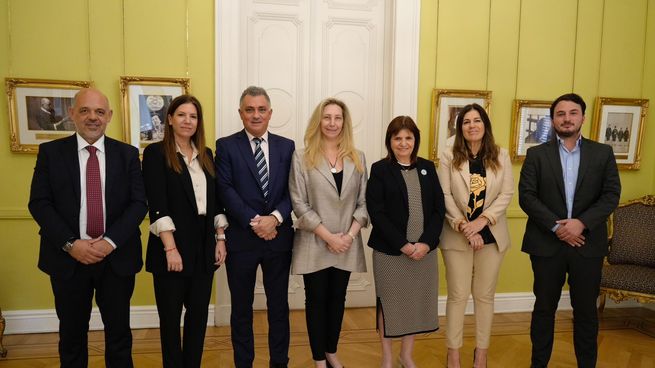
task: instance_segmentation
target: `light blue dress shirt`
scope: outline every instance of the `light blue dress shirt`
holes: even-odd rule
[[[572,218],[572,209],[575,196],[575,191],[580,163],[581,142],[582,137],[581,134],[578,138],[574,147],[571,151],[568,150],[559,136],[557,138],[559,153],[562,169],[564,183],[567,212],[567,218]],[[553,233],[559,228],[559,224],[556,224],[552,229]]]

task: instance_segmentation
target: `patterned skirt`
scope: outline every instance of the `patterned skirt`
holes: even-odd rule
[[[413,260],[403,255],[399,256],[391,256],[377,251],[373,251],[373,266],[378,309],[382,309],[385,337],[399,337],[414,334],[432,332],[439,328],[438,317],[438,289],[437,250],[428,253],[420,262]]]

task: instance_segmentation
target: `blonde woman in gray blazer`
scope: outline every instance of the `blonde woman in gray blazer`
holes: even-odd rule
[[[365,197],[367,176],[364,154],[354,148],[351,117],[346,105],[340,100],[329,98],[320,103],[314,111],[305,134],[305,150],[296,150],[293,156],[289,184],[292,207],[297,218],[291,272],[295,274],[302,274],[305,285],[306,303],[306,320],[312,354],[316,368],[343,367],[336,355],[337,347],[345,305],[346,290],[351,272],[367,272],[360,229],[368,224]]]
[[[446,209],[446,217],[439,245],[445,262],[448,294],[446,309],[448,360],[448,367],[460,367],[459,350],[462,345],[464,314],[469,295],[473,296],[476,324],[476,348],[474,352],[474,367],[486,367],[488,347],[494,310],[495,289],[500,267],[510,243],[506,212],[514,191],[512,167],[507,151],[497,146],[494,140],[489,117],[480,105],[472,104],[464,107],[457,117],[455,142],[452,148],[441,153],[438,174],[444,194]]]

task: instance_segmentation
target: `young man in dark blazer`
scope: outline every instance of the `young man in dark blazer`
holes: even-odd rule
[[[621,188],[616,162],[611,147],[583,138],[580,131],[585,119],[585,103],[580,96],[570,93],[561,96],[554,101],[550,108],[553,129],[556,134],[551,141],[529,149],[521,171],[519,186],[519,203],[528,216],[522,248],[530,257],[534,274],[534,293],[536,297],[531,324],[532,356],[531,367],[547,367],[553,344],[554,319],[564,282],[567,274],[574,319],[574,344],[578,367],[596,367],[598,324],[596,305],[599,290],[603,258],[607,252],[607,233],[606,220],[618,205]]]
[[[268,124],[272,114],[269,97],[263,88],[250,86],[241,95],[239,113],[245,129],[216,141],[217,186],[230,225],[225,230],[227,252],[226,268],[231,297],[231,327],[235,366],[239,368],[252,367],[254,356],[254,339],[252,331],[254,290],[257,268],[261,265],[266,296],[269,328],[268,338],[271,368],[287,367],[290,335],[288,315],[288,287],[293,235],[288,179],[294,146],[294,142],[289,139],[267,132]]]
[[[104,136],[105,130],[113,115],[108,100],[99,90],[85,88],[76,94],[73,107],[69,109],[69,114],[76,126],[76,134],[40,145],[30,193],[29,210],[40,227],[41,240],[38,265],[40,269],[49,275],[55,299],[56,312],[60,321],[59,332],[59,353],[62,367],[88,367],[87,334],[94,293],[105,327],[105,363],[107,367],[132,367],[131,347],[132,341],[129,317],[130,299],[134,288],[135,274],[143,267],[139,226],[145,215],[147,207],[137,148]]]

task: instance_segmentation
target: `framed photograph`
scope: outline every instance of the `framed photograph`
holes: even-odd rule
[[[73,98],[80,89],[92,86],[90,81],[71,81],[38,79],[6,78],[5,82],[8,99],[10,135],[10,148],[12,152],[33,153],[38,152],[38,144],[71,135],[75,130],[75,125],[68,115],[68,109],[73,106]]]
[[[644,128],[644,123],[650,101],[646,99],[633,99],[617,98],[597,97],[594,116],[591,131],[591,135],[593,140],[610,145],[613,149],[617,164],[620,169],[637,170],[640,166],[640,152]]]
[[[151,143],[161,141],[163,137],[166,120],[166,113],[169,105],[174,98],[183,94],[188,94],[190,90],[188,78],[166,78],[121,76],[120,81],[120,89],[122,104],[122,112],[124,128],[125,141],[138,148],[142,152],[145,147]]]
[[[528,148],[546,142],[551,139],[553,133],[552,128],[552,121],[550,115],[550,111],[551,101],[525,100],[515,99],[513,106],[513,116],[511,130],[511,148],[510,153],[512,161],[523,161]]]
[[[454,140],[456,120],[459,113],[463,107],[469,104],[476,103],[484,107],[489,114],[490,109],[491,91],[461,90],[433,89],[432,98],[432,108],[430,132],[430,159],[438,164],[439,153],[448,147],[452,146]]]

